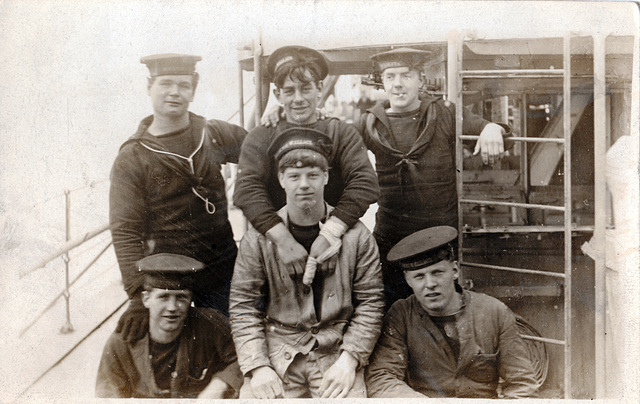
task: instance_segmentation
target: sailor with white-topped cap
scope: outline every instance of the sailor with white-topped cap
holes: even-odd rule
[[[439,226],[422,230],[404,238],[390,250],[387,260],[398,263],[413,294],[407,298],[396,301],[385,316],[382,332],[371,358],[366,375],[367,387],[370,397],[461,397],[498,398],[498,383],[501,378],[501,397],[508,398],[530,397],[538,386],[527,349],[518,332],[514,314],[499,300],[483,294],[463,290],[458,283],[459,269],[454,259],[454,247],[451,243],[457,238],[457,230],[448,226]]]
[[[134,341],[146,333],[145,312],[141,302],[142,276],[136,271],[135,262],[148,255],[159,253],[172,253],[190,256],[202,262],[206,267],[197,274],[198,281],[193,290],[193,300],[197,306],[215,308],[227,314],[229,287],[237,250],[227,213],[226,187],[220,165],[230,162],[237,163],[246,131],[241,127],[217,120],[208,120],[189,111],[189,106],[194,98],[199,78],[195,67],[201,56],[181,54],[158,54],[143,57],[140,61],[148,68],[147,90],[154,114],[142,120],[136,133],[122,145],[113,165],[111,176],[110,201],[110,229],[125,289],[130,299],[129,307],[119,321],[118,330],[124,334],[126,339]]]
[[[242,383],[242,376],[239,369],[227,319],[216,310],[191,307],[192,290],[197,282],[197,274],[204,269],[204,264],[192,258],[176,254],[161,253],[145,257],[136,264],[143,277],[142,303],[146,309],[149,322],[148,333],[140,340],[133,342],[126,341],[121,333],[114,332],[105,346],[99,367],[96,385],[96,396],[119,398],[196,398],[223,398],[236,396]]]
[[[424,67],[434,56],[430,50],[400,48],[376,54],[371,57],[375,70],[380,74],[388,99],[367,110],[360,119],[359,128],[366,145],[375,155],[380,192],[374,233],[381,252],[386,299],[388,307],[397,299],[406,297],[411,293],[398,266],[386,260],[386,256],[390,249],[404,237],[422,229],[443,225],[458,227],[455,146],[455,105],[440,98],[419,95],[424,82]],[[507,136],[510,128],[487,121],[463,109],[463,134],[481,134],[475,152],[481,153],[484,163],[493,163],[502,157],[504,149],[503,135]]]

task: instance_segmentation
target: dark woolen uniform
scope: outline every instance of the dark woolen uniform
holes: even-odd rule
[[[142,120],[135,134],[122,145],[111,172],[110,206],[110,229],[126,292],[132,300],[129,312],[140,311],[139,296],[143,279],[135,268],[135,263],[146,255],[160,253],[173,253],[187,255],[205,263],[206,269],[199,274],[199,281],[193,291],[195,305],[215,308],[226,314],[228,309],[228,292],[237,250],[227,215],[226,189],[221,170],[221,164],[238,161],[241,145],[247,132],[243,128],[222,121],[210,120],[189,112],[190,125],[183,129],[158,136],[151,135],[147,130],[155,117],[150,116]],[[197,56],[167,54],[144,57],[141,62],[147,64],[152,77],[167,75],[192,75],[196,78],[195,63],[201,59]]]
[[[203,263],[183,255],[162,253],[147,256],[136,263],[136,269],[143,281],[148,307],[153,309],[146,312],[147,319],[154,313],[154,322],[170,315],[183,318],[174,331],[155,323],[142,338],[134,341],[127,341],[122,333],[114,332],[106,343],[99,366],[96,382],[96,396],[107,398],[195,398],[208,387],[206,394],[223,394],[236,397],[243,382],[230,332],[229,320],[215,309],[190,307],[188,299],[180,302],[179,293],[190,292],[199,281],[199,275],[204,268]],[[178,291],[173,297],[152,297],[151,293],[164,293],[169,290]],[[164,332],[175,333],[165,340]],[[208,385],[216,378],[216,385]]]
[[[457,231],[453,227],[439,226],[422,230],[404,238],[392,248],[388,257],[411,276],[412,271],[420,271],[412,281],[415,293],[394,303],[384,318],[383,330],[372,355],[366,374],[367,389],[370,397],[382,398],[405,397],[458,397],[497,398],[500,378],[502,396],[506,398],[531,397],[538,387],[529,355],[524,342],[518,332],[514,314],[500,301],[487,295],[461,290],[454,275],[457,268],[453,262],[453,249],[450,243],[457,238]],[[448,303],[458,301],[459,305]]]
[[[194,301],[199,305],[212,307],[227,313],[228,290],[237,251],[227,213],[227,203],[225,183],[221,171],[221,164],[238,161],[240,147],[246,132],[238,126],[215,120],[206,121],[203,117],[190,113],[191,126],[183,131],[158,137],[149,134],[146,130],[154,117],[145,118],[134,136],[124,143],[112,167],[110,199],[110,226],[126,292],[132,297],[141,290],[142,278],[135,268],[136,261],[151,253],[174,253],[190,256],[206,264],[206,269],[199,274],[200,279],[194,291]],[[165,140],[176,136],[183,145],[192,145],[185,157],[192,155],[193,170],[188,160],[177,156],[168,146]]]

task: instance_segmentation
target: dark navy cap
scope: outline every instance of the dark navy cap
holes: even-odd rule
[[[382,72],[388,68],[401,67],[408,67],[411,69],[416,69],[422,71],[425,64],[433,53],[430,51],[426,51],[409,48],[399,48],[393,50],[380,53],[371,56],[371,58],[377,71]]]
[[[203,60],[200,56],[181,54],[166,53],[168,54],[158,54],[141,57],[140,62],[147,65],[148,68],[152,77],[167,75],[193,75],[195,72],[195,66],[198,61]]]
[[[332,141],[327,135],[320,131],[309,128],[295,127],[283,131],[272,143],[269,148],[268,153],[273,156],[277,163],[286,153],[295,149],[307,149],[315,151],[321,154],[328,160],[332,147]]]
[[[167,253],[161,253],[148,256],[136,262],[138,270],[145,275],[145,285],[153,288],[178,290],[183,289],[191,289],[193,286],[193,278],[196,273],[204,268],[204,264],[197,260],[183,255]]]
[[[449,226],[438,226],[418,231],[404,238],[393,247],[389,252],[387,256],[387,260],[393,262],[397,262],[403,270],[410,271],[427,267],[443,260],[443,254],[440,252],[452,252],[451,242],[456,238],[458,234],[457,230]]]
[[[318,51],[307,47],[293,45],[295,46],[286,46],[276,49],[269,57],[267,63],[267,69],[270,77],[273,79],[277,70],[281,67],[291,63],[311,63],[315,65],[319,74],[319,80],[323,80],[328,75],[328,64],[326,59],[323,54]]]

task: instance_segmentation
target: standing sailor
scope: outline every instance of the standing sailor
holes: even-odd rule
[[[243,128],[219,120],[208,120],[187,110],[193,100],[199,77],[194,65],[201,59],[198,55],[161,54],[141,58],[141,63],[146,64],[150,72],[147,87],[154,114],[142,120],[136,133],[122,145],[111,172],[110,206],[110,227],[125,289],[130,299],[129,307],[120,320],[118,328],[128,338],[137,339],[146,332],[146,311],[141,302],[142,276],[136,271],[135,263],[147,255],[159,253],[172,253],[185,255],[203,262],[205,267],[199,274],[193,290],[193,299],[196,306],[211,307],[227,314],[229,287],[237,251],[227,213],[227,201],[225,184],[221,170],[221,164],[238,161],[241,146],[246,133]]]

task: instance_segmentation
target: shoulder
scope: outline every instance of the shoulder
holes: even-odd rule
[[[511,310],[501,301],[491,296],[481,293],[470,291],[465,291],[465,297],[467,300],[469,306],[473,308],[474,311],[480,311],[485,313],[489,312],[496,315],[512,315]]]
[[[414,311],[415,297],[412,295],[407,298],[398,300],[392,304],[384,318],[385,325],[390,326],[401,332],[406,329],[409,322]]]
[[[210,308],[195,307],[191,308],[190,307],[189,318],[191,326],[200,330],[205,330],[209,332],[217,332],[229,328],[229,320],[221,313],[218,310]]]
[[[358,220],[353,226],[346,231],[343,237],[343,240],[348,239],[360,240],[362,241],[367,239],[373,237],[370,231],[362,221]]]
[[[206,124],[209,129],[217,130],[230,131],[235,131],[246,132],[245,129],[237,125],[225,121],[214,119],[210,119],[206,121]]]
[[[251,138],[254,139],[271,138],[275,136],[275,128],[271,127],[266,127],[262,125],[258,125],[249,131],[247,135],[247,139]]]
[[[131,351],[131,345],[124,340],[121,333],[113,332],[107,341],[105,345],[104,351],[109,354],[113,356],[120,357],[125,353]]]

